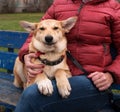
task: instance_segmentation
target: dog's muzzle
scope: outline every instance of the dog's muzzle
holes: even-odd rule
[[[54,44],[53,39],[53,37],[49,35],[47,36],[45,36],[45,44],[50,45]]]

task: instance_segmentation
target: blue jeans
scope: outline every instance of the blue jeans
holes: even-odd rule
[[[56,83],[55,81],[52,81],[54,89],[53,95],[51,96],[45,96],[41,94],[38,90],[37,85],[35,84],[29,87],[23,92],[21,97],[16,107],[15,112],[115,112],[112,108],[109,102],[109,98],[107,93],[98,91],[96,88],[86,76],[75,76],[69,79],[72,89],[71,94],[68,98],[64,99],[60,96],[57,90]]]

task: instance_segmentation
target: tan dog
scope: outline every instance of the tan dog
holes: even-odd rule
[[[20,23],[22,27],[28,31],[33,33],[33,35],[31,43],[29,45],[29,52],[35,52],[36,54],[40,54],[38,57],[38,59],[32,59],[32,62],[36,64],[40,64],[40,63],[44,64],[43,73],[39,74],[37,74],[35,78],[31,79],[28,83],[27,78],[27,72],[26,72],[24,64],[20,62],[19,58],[17,57],[14,68],[14,74],[15,76],[14,81],[14,85],[18,87],[19,87],[23,86],[24,88],[34,83],[36,83],[40,92],[45,95],[51,95],[53,92],[53,87],[50,79],[55,78],[58,90],[60,95],[64,98],[68,97],[70,95],[71,87],[69,83],[68,79],[71,75],[69,68],[66,62],[66,58],[67,42],[65,35],[66,32],[67,34],[74,25],[75,25],[77,19],[76,17],[72,17],[62,21],[53,20],[53,19],[44,20],[38,23],[32,23],[24,21],[21,21]]]

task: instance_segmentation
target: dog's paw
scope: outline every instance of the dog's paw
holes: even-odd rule
[[[53,90],[52,82],[48,79],[44,79],[46,80],[42,80],[38,82],[37,83],[39,91],[44,95],[50,96],[51,94],[52,96]]]
[[[71,87],[69,82],[65,82],[65,83],[62,82],[57,84],[59,93],[62,97],[62,98],[66,98],[70,95],[71,91]]]

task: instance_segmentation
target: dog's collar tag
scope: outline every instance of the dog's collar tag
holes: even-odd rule
[[[63,54],[59,59],[52,61],[50,61],[46,59],[42,59],[39,57],[38,57],[40,61],[44,64],[49,66],[53,66],[58,64],[62,62],[64,58]]]

